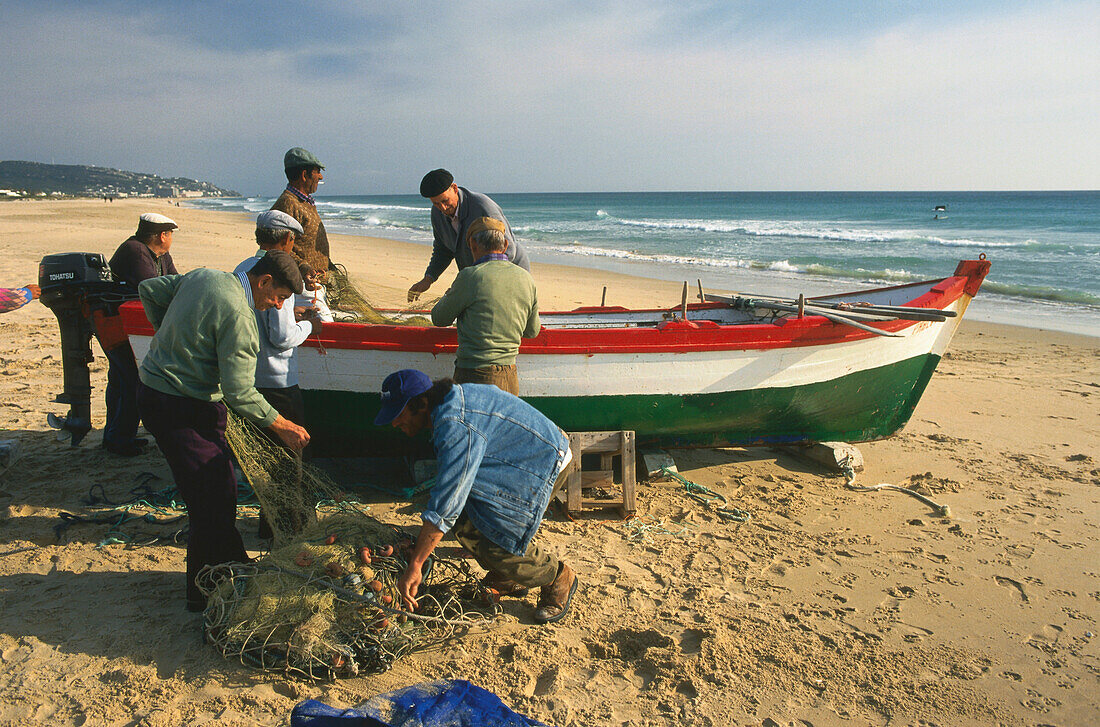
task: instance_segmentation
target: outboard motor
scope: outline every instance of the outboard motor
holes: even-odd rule
[[[54,312],[60,327],[64,384],[64,391],[54,399],[55,403],[69,404],[70,410],[66,416],[59,417],[51,413],[48,417],[49,426],[59,430],[59,440],[70,434],[72,446],[77,446],[91,429],[90,414],[91,391],[89,365],[93,359],[90,343],[92,334],[98,335],[103,346],[109,345],[105,339],[123,336],[118,311],[120,303],[137,298],[136,289],[114,279],[105,257],[99,253],[62,253],[45,256],[39,266],[40,301]]]

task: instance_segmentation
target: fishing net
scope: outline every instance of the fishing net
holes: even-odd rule
[[[483,587],[466,560],[432,556],[425,567],[416,612],[401,611],[396,581],[406,567],[413,537],[366,514],[366,506],[346,498],[325,474],[270,441],[249,422],[231,414],[226,434],[270,524],[274,536],[271,552],[251,563],[226,563],[206,568],[198,575],[198,586],[208,600],[204,616],[207,639],[224,655],[256,667],[326,679],[385,671],[401,656],[462,634],[472,626],[487,624],[499,611],[489,591]]]
[[[344,266],[335,264],[328,274],[326,285],[327,300],[335,315],[343,314],[341,320],[376,324],[422,326],[433,326],[432,322],[427,316],[411,314],[400,311],[393,315],[388,315],[378,310],[351,280]],[[430,309],[435,301],[416,303],[416,310]]]

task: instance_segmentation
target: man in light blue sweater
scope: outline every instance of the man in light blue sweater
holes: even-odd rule
[[[304,319],[297,322],[293,305],[255,312],[260,348],[257,358],[255,385],[260,394],[282,416],[300,426],[305,426],[303,398],[298,383],[297,348],[312,334],[320,331],[321,323],[314,308],[303,308]],[[233,272],[240,273],[250,271],[258,260],[273,250],[290,253],[303,228],[295,218],[279,210],[268,210],[258,215],[255,236],[259,248],[255,255],[241,262]],[[262,509],[258,536],[265,539],[273,537],[272,520],[278,530],[298,533],[306,523],[308,514],[314,512],[313,504],[307,501],[309,493],[295,491],[295,505],[269,512]],[[286,447],[278,438],[268,436],[274,443]],[[297,490],[300,483],[285,483]],[[288,449],[295,457],[301,453]]]

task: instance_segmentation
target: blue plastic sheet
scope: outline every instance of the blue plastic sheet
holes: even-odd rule
[[[516,713],[507,707],[495,694],[463,680],[445,680],[418,684],[377,696],[357,707],[344,710],[334,708],[316,700],[306,700],[295,707],[291,715],[291,727],[550,727],[543,723]]]

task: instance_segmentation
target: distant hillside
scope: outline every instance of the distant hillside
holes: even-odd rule
[[[230,197],[240,196],[238,192],[221,188],[209,183],[180,177],[165,178],[154,175],[86,165],[60,165],[23,161],[0,161],[0,197],[67,196],[98,197]]]

